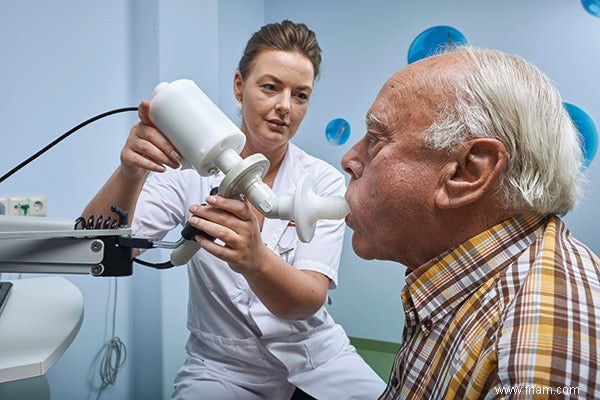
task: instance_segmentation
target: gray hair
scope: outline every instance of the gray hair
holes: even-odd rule
[[[460,46],[446,51],[465,62],[464,77],[455,82],[455,102],[440,111],[439,118],[424,133],[425,143],[434,149],[451,151],[471,138],[493,138],[502,142],[507,150],[507,164],[498,188],[497,200],[509,210],[518,211],[531,211],[543,214],[563,214],[574,208],[581,195],[583,183],[583,157],[579,134],[563,105],[559,92],[545,75],[536,67],[521,57],[494,50]]]

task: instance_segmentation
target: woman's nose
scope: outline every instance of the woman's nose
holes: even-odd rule
[[[291,103],[290,96],[284,93],[282,93],[279,97],[277,103],[275,107],[276,112],[284,116],[288,114],[290,112],[291,108]]]

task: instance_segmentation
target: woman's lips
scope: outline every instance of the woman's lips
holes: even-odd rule
[[[288,129],[289,125],[283,121],[277,120],[267,120],[268,124],[270,128],[271,129],[278,132],[282,133],[286,131]]]

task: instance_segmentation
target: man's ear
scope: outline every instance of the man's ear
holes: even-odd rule
[[[463,207],[480,199],[494,190],[503,172],[506,163],[507,153],[505,146],[497,139],[478,138],[466,142],[447,165],[447,171],[441,182],[435,197],[435,204],[442,209],[447,209]]]

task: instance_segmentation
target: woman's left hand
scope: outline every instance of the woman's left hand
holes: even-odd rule
[[[244,274],[248,272],[258,273],[261,266],[265,265],[268,255],[268,249],[263,242],[260,233],[260,229],[258,221],[252,210],[248,200],[241,201],[216,195],[207,197],[206,202],[208,206],[201,206],[195,205],[190,207],[190,211],[193,215],[190,219],[190,224],[219,240],[221,243],[211,241],[201,236],[195,237],[199,244],[209,253],[227,262],[234,271]]]
[[[207,206],[193,206],[189,208],[193,215],[190,219],[190,224],[218,240],[214,242],[200,235],[196,235],[196,241],[209,253],[226,262],[232,270],[243,275],[253,291],[268,309],[279,318],[297,320],[309,318],[325,303],[330,278],[316,271],[296,269],[271,250],[262,241],[259,222],[248,199],[241,201],[216,195],[206,198]]]

